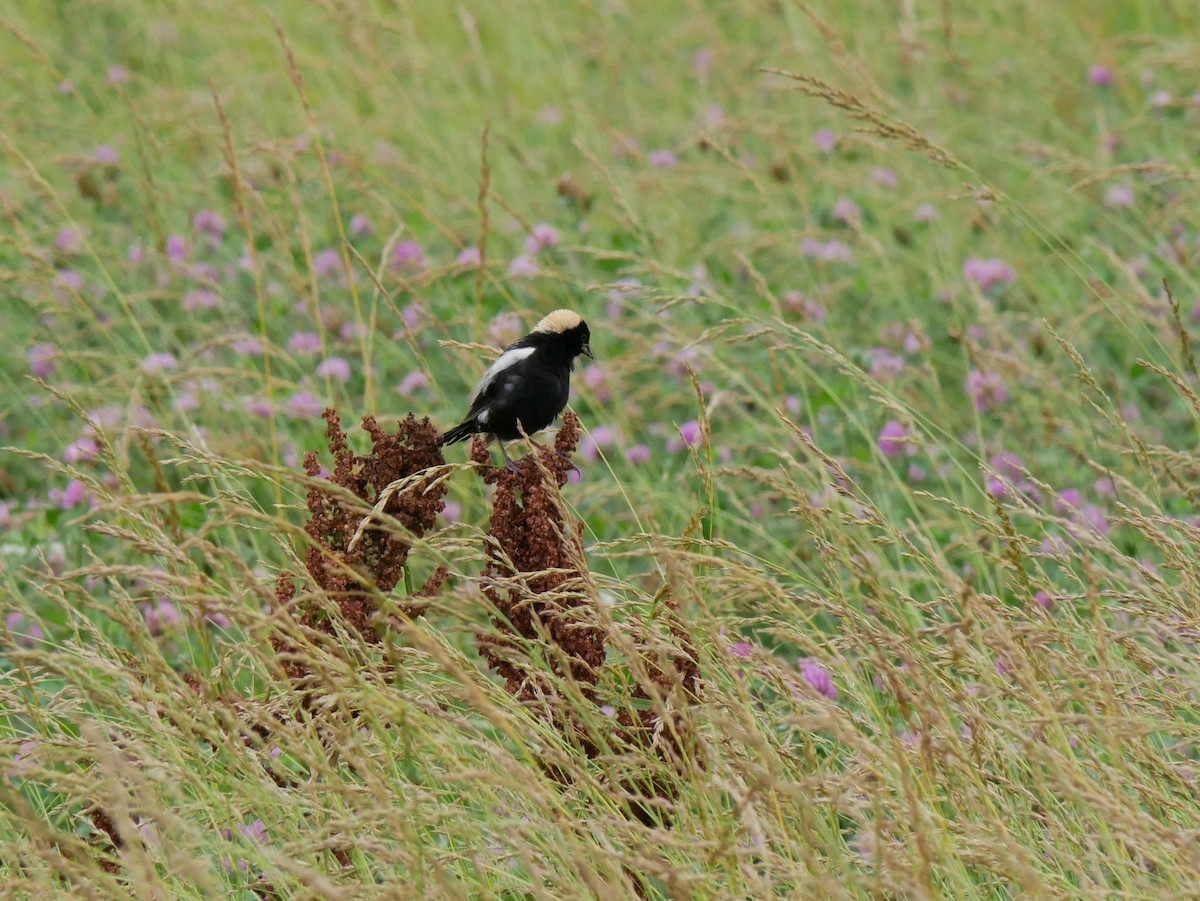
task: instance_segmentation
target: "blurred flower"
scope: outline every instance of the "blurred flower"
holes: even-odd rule
[[[625,452],[626,459],[630,462],[636,464],[643,464],[650,461],[652,454],[650,448],[644,444],[637,444],[628,448]]]
[[[879,432],[878,441],[879,450],[886,456],[894,457],[904,453],[906,449],[906,442],[909,437],[907,430],[902,424],[896,421],[888,421]]]
[[[419,370],[414,370],[404,377],[400,382],[397,389],[401,395],[408,396],[423,390],[430,386],[430,381],[423,371]]]
[[[1008,398],[1008,392],[999,377],[993,373],[984,373],[974,369],[969,372],[965,381],[965,390],[979,412],[986,412],[1007,402]]]
[[[837,689],[833,684],[830,674],[815,660],[810,658],[798,661],[798,665],[801,675],[810,686],[830,700],[837,700],[839,693]]]
[[[531,234],[526,237],[525,246],[527,254],[535,254],[542,250],[555,247],[559,242],[560,238],[556,229],[545,223],[540,223],[533,227]]]
[[[612,446],[616,441],[616,434],[607,426],[599,425],[583,437],[581,451],[583,457],[589,461],[597,459],[600,454],[600,449]]]
[[[310,332],[295,332],[289,338],[287,344],[288,349],[294,353],[317,354],[321,352],[321,339],[316,333]]]
[[[309,391],[301,391],[291,394],[285,404],[285,410],[288,416],[301,419],[318,417],[323,410],[325,405]]]
[[[798,291],[793,290],[785,293],[783,297],[783,305],[786,310],[801,317],[805,320],[819,325],[825,321],[826,313],[825,307]]]
[[[924,468],[915,462],[908,465],[907,476],[910,481],[917,483],[923,482],[927,478],[927,474]]]
[[[536,276],[540,271],[535,261],[530,257],[526,255],[519,255],[510,262],[508,271],[509,275],[516,276]]]
[[[213,211],[205,209],[196,213],[193,218],[193,228],[197,233],[208,236],[216,242],[222,239],[226,226],[225,221],[221,215]]]
[[[61,254],[72,254],[80,252],[83,248],[86,232],[78,228],[68,227],[59,231],[55,239],[55,247]]]
[[[935,206],[929,203],[924,203],[917,207],[914,213],[914,217],[917,222],[924,223],[935,220],[938,216],[938,212]]]
[[[1128,185],[1113,185],[1107,189],[1104,198],[1105,205],[1110,208],[1130,207],[1134,205],[1135,201],[1135,196],[1132,188]]]
[[[35,344],[28,352],[27,361],[30,369],[35,376],[42,379],[47,379],[54,372],[57,353],[55,346],[48,343]]]
[[[99,448],[94,439],[85,436],[68,445],[64,451],[63,458],[64,462],[71,464],[93,460],[99,452]]]
[[[1072,488],[1068,488],[1060,492],[1053,500],[1053,505],[1055,510],[1060,513],[1066,513],[1079,509],[1083,501],[1082,494],[1078,489]]]
[[[457,265],[477,267],[482,262],[482,255],[480,249],[474,246],[468,246],[461,251],[456,258]]]
[[[896,187],[898,182],[895,172],[889,168],[878,167],[872,170],[872,177],[875,182],[886,187]]]
[[[1098,64],[1093,64],[1088,71],[1088,80],[1091,85],[1101,87],[1107,87],[1112,85],[1115,81],[1114,74],[1110,68],[1104,65]]]
[[[734,642],[730,645],[729,650],[730,654],[735,657],[746,658],[752,656],[754,652],[754,644],[743,641]]]
[[[520,338],[523,330],[521,318],[515,313],[507,312],[496,315],[488,325],[487,332],[490,341],[494,344],[505,347]]]
[[[322,278],[338,274],[342,271],[342,256],[335,248],[326,248],[319,252],[313,260],[313,272],[317,277]]]
[[[317,376],[324,378],[328,377],[336,381],[347,382],[351,376],[351,367],[349,361],[341,357],[329,357],[320,363],[316,371]]]
[[[119,161],[119,152],[109,145],[100,145],[93,151],[93,161],[99,165],[116,165]]]
[[[80,292],[84,286],[84,279],[82,275],[73,269],[62,269],[57,272],[53,280],[53,286],[57,294],[61,295],[65,292]]]
[[[166,371],[172,371],[178,368],[178,360],[172,354],[163,352],[158,352],[147,355],[142,361],[140,369],[146,373],[154,373]]]
[[[907,367],[907,361],[900,355],[885,347],[875,347],[869,353],[869,373],[873,378],[883,381],[897,377],[902,374]]]
[[[264,398],[252,398],[246,404],[246,410],[252,414],[258,416],[265,418],[270,416],[272,412],[272,408],[268,400]]]
[[[1173,102],[1172,96],[1168,91],[1160,90],[1153,93],[1149,100],[1150,106],[1154,108],[1162,108],[1169,107]]]
[[[364,214],[359,213],[352,216],[349,227],[351,235],[355,237],[360,237],[370,235],[373,231],[373,226],[371,220]]]
[[[216,308],[220,303],[220,298],[214,292],[204,289],[192,289],[184,294],[181,301],[181,306],[184,311],[193,312],[203,309],[209,309]]]
[[[36,622],[27,619],[26,615],[19,611],[12,611],[5,618],[5,627],[13,636],[18,647],[30,648],[43,639],[44,635],[42,630]],[[24,745],[22,745],[22,756],[28,755]],[[14,758],[15,765],[18,758]]]
[[[249,825],[239,823],[238,828],[243,836],[257,843],[265,843],[266,839],[266,826],[260,818]]]
[[[107,79],[110,85],[117,86],[127,83],[131,77],[129,70],[125,67],[121,65],[113,65],[107,71]]]
[[[712,64],[714,57],[713,51],[708,48],[701,48],[694,53],[692,60],[692,67],[693,71],[697,76],[701,76],[707,73]]]
[[[167,240],[165,247],[168,258],[174,262],[182,262],[186,256],[186,246],[183,238],[178,235],[170,235]]]
[[[246,336],[234,340],[231,345],[234,352],[241,356],[262,356],[266,351],[260,339],[250,336]]]
[[[700,424],[698,420],[692,420],[679,426],[679,434],[684,444],[689,447],[697,445],[700,441],[702,437],[702,433]]]
[[[674,153],[669,150],[664,149],[661,149],[650,152],[647,159],[650,165],[657,168],[674,168],[677,164],[677,159]]]
[[[862,214],[861,209],[855,201],[848,197],[841,197],[835,202],[832,213],[834,219],[849,225],[860,223]]]
[[[1043,608],[1049,610],[1053,604],[1053,600],[1047,592],[1040,590],[1035,593],[1035,601]]]
[[[418,243],[414,241],[404,241],[398,243],[392,250],[391,268],[409,270],[418,269],[425,265],[426,259],[423,251]]]
[[[974,282],[982,292],[987,292],[993,287],[1000,284],[1011,284],[1015,279],[1015,271],[1000,259],[983,259],[971,257],[965,261],[963,267],[963,275],[970,281]]]
[[[581,381],[586,390],[600,403],[607,403],[612,400],[612,392],[609,382],[608,370],[599,364],[592,364],[582,371]]]
[[[835,239],[824,241],[812,237],[802,240],[800,247],[801,254],[827,262],[852,262],[852,253],[850,247],[842,241]]]
[[[819,152],[826,154],[830,153],[837,147],[837,138],[833,131],[826,129],[820,129],[813,134],[813,142]]]
[[[142,603],[140,609],[148,630],[152,636],[158,637],[182,623],[183,619],[178,607],[167,598],[159,598],[155,601]]]

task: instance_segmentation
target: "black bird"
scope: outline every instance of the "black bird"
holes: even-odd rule
[[[486,372],[472,394],[468,412],[462,423],[441,435],[441,445],[452,444],[478,433],[484,434],[489,444],[494,439],[498,441],[507,466],[511,471],[514,467],[503,442],[518,439],[523,431],[530,436],[550,425],[566,406],[569,395],[569,384],[575,358],[582,354],[592,359],[589,328],[578,313],[561,308],[544,317],[531,332],[509,346]]]

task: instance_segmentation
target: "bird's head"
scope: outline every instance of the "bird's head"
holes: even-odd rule
[[[566,348],[571,356],[585,355],[590,359],[594,359],[590,346],[590,331],[585,321],[576,312],[566,309],[559,309],[549,314],[541,320],[533,330],[534,333],[550,336],[565,343]]]

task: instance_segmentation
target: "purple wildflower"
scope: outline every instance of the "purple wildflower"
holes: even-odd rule
[[[601,425],[592,430],[583,437],[581,452],[583,457],[589,461],[597,459],[600,454],[600,449],[611,446],[616,442],[616,434],[609,427]]]
[[[182,262],[186,257],[186,245],[183,238],[178,235],[170,235],[166,242],[166,253],[169,259],[173,262]]]
[[[373,226],[371,220],[364,214],[359,213],[352,216],[349,227],[351,235],[355,237],[360,237],[370,235],[373,231]]]
[[[291,352],[299,354],[318,354],[321,350],[321,338],[314,332],[295,332],[288,338],[287,347]]]
[[[148,373],[154,373],[168,371],[172,371],[178,368],[179,363],[175,356],[169,353],[162,352],[158,352],[147,355],[143,360],[140,367],[143,372]]]
[[[195,312],[202,309],[213,309],[220,305],[220,298],[212,291],[197,288],[191,290],[184,294],[181,300],[182,310],[189,312]]]
[[[494,344],[506,346],[519,338],[522,332],[522,321],[517,314],[509,312],[499,314],[488,324],[487,333],[490,341]]]
[[[510,263],[508,271],[509,275],[516,276],[536,276],[540,271],[537,264],[530,256],[522,254],[514,258]]]
[[[903,454],[906,449],[906,444],[910,436],[903,424],[896,421],[889,421],[881,429],[878,436],[878,445],[880,452],[889,457],[893,457]]]
[[[317,367],[316,374],[323,378],[327,377],[340,382],[347,382],[351,376],[351,367],[349,361],[341,357],[328,357]]]
[[[399,384],[397,390],[401,395],[408,396],[426,389],[430,386],[430,381],[426,374],[420,370],[414,370],[404,377]]]
[[[468,246],[461,251],[456,258],[456,264],[463,266],[474,267],[479,266],[482,260],[482,255],[480,249],[475,246]]]
[[[72,227],[68,227],[59,231],[55,239],[55,247],[61,254],[72,254],[80,252],[83,248],[86,232],[80,229]]]
[[[1015,279],[1015,272],[1009,265],[998,259],[983,259],[971,257],[963,263],[963,276],[976,284],[982,292],[986,293],[992,288],[1001,284],[1011,284]]]
[[[214,211],[205,209],[197,212],[193,218],[193,228],[197,233],[209,236],[214,242],[219,242],[223,236],[226,227],[226,223],[222,216]]]
[[[904,357],[885,347],[875,347],[869,353],[869,372],[873,379],[884,381],[895,378],[901,375],[907,367],[907,362]]]
[[[266,350],[260,339],[250,336],[245,336],[232,341],[231,347],[237,355],[250,357],[255,356],[262,356]]]
[[[72,464],[94,460],[99,452],[99,448],[97,444],[92,438],[84,436],[69,444],[64,451],[63,458],[64,462]]]
[[[1099,87],[1109,87],[1114,83],[1115,79],[1114,74],[1110,68],[1101,64],[1093,64],[1088,71],[1088,81],[1091,85]]]
[[[658,149],[650,153],[647,159],[649,164],[656,168],[668,169],[677,166],[677,159],[674,153],[666,149]]]
[[[265,843],[266,839],[266,827],[262,820],[259,819],[248,825],[246,824],[239,824],[238,829],[243,836],[257,843]]]
[[[628,448],[625,452],[626,459],[630,462],[639,465],[647,463],[651,459],[652,455],[651,449],[645,444],[637,444]]]
[[[855,201],[848,197],[841,197],[835,202],[832,213],[834,219],[848,225],[853,225],[857,224],[861,221],[862,213],[861,209]]]
[[[966,392],[979,412],[986,412],[1004,404],[1008,399],[1008,391],[996,373],[984,373],[974,369],[969,372],[965,381],[965,388]]]
[[[47,343],[35,344],[27,353],[27,362],[33,374],[39,378],[48,379],[54,371],[57,354],[57,350],[54,345]]]
[[[926,223],[935,220],[938,216],[938,212],[935,206],[929,203],[923,203],[917,207],[914,213],[915,220],[920,223]]]
[[[685,446],[692,447],[700,443],[702,436],[701,427],[698,420],[693,420],[680,425],[678,431]]]
[[[584,369],[581,375],[581,381],[583,385],[599,403],[606,403],[612,400],[613,395],[609,382],[609,376],[606,368],[598,364],[593,364]]]
[[[828,672],[822,665],[812,658],[807,658],[798,662],[801,675],[812,688],[830,700],[837,700],[839,693]]]
[[[412,270],[423,268],[426,261],[425,255],[419,244],[414,241],[405,241],[397,243],[392,252],[391,265],[393,269]]]
[[[1040,590],[1035,593],[1035,601],[1044,609],[1050,609],[1053,604],[1053,600],[1047,592]]]
[[[100,145],[93,151],[93,160],[96,164],[105,166],[116,165],[119,161],[119,154],[117,150],[108,145]]]
[[[820,129],[813,134],[813,142],[819,152],[823,154],[827,154],[833,152],[837,145],[837,138],[834,132],[828,129]]]
[[[528,254],[535,254],[544,249],[556,247],[560,240],[559,233],[551,226],[545,223],[540,223],[532,228],[531,234],[526,237],[525,244],[525,249]]]
[[[730,654],[736,657],[743,658],[747,658],[753,655],[754,651],[754,646],[751,642],[739,641],[731,644],[729,648]]]
[[[5,627],[12,634],[18,647],[31,648],[44,637],[42,629],[36,622],[27,619],[26,615],[19,611],[12,611],[5,618]],[[22,754],[27,754],[24,745],[22,745]]]
[[[886,187],[897,187],[898,181],[895,172],[889,168],[878,167],[872,170],[872,178],[876,183]]]
[[[335,248],[326,248],[319,252],[313,260],[313,272],[317,277],[322,278],[338,274],[342,268],[342,256]]]
[[[299,419],[313,418],[319,416],[325,405],[309,391],[301,391],[292,394],[285,403],[285,410],[288,416]]]
[[[1123,184],[1110,186],[1105,193],[1104,202],[1106,206],[1112,209],[1133,206],[1135,202],[1135,196],[1132,188],[1128,185]]]
[[[119,65],[113,65],[107,71],[107,79],[110,85],[117,86],[127,83],[131,77],[129,70],[125,66]]]

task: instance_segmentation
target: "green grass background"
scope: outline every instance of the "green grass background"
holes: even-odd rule
[[[122,3],[0,3],[0,254],[2,498],[0,733],[7,748],[0,870],[17,895],[134,893],[147,897],[393,897],[1195,897],[1197,752],[1196,375],[1190,344],[1197,294],[1198,10],[1189,3],[415,3]],[[481,666],[473,641],[489,614],[476,587],[488,499],[474,474],[454,472],[449,495],[462,512],[413,551],[416,576],[447,563],[453,583],[383,656],[320,648],[330,701],[363,716],[281,726],[254,748],[227,704],[199,703],[178,678],[186,671],[265,718],[289,692],[266,646],[275,573],[299,569],[304,490],[295,457],[323,445],[320,418],[289,414],[288,399],[304,391],[354,420],[417,413],[452,426],[486,361],[496,315],[516,313],[522,329],[560,305],[587,317],[607,393],[577,373],[573,406],[602,447],[563,494],[584,525],[589,569],[614,624],[645,623],[666,642],[657,596],[670,585],[699,652],[705,690],[688,714],[702,745],[656,828],[621,814],[620,773],[664,768],[651,754],[583,756],[512,700]],[[215,266],[215,308],[185,311],[182,298],[203,281],[167,259],[169,238],[183,237],[189,263]],[[101,804],[128,836],[108,872],[89,847],[88,805]],[[509,270],[537,223],[558,230],[530,276]],[[969,258],[1003,260],[1015,278],[985,291],[963,273]],[[994,377],[1008,398],[980,410],[963,387],[972,370]],[[106,435],[96,460],[61,463],[90,420]],[[796,666],[811,657],[830,673],[838,698],[821,697]],[[224,217],[225,238],[214,247],[191,224],[201,209]],[[809,240],[845,242],[850,261],[821,261],[801,251]],[[425,255],[421,268],[388,267],[395,246],[414,241]],[[904,425],[902,453],[883,454],[877,436],[888,421]],[[54,346],[46,383],[31,379],[30,349]],[[96,506],[57,501],[72,478],[82,481]],[[549,754],[574,776],[565,790],[538,764]],[[179,623],[148,630],[146,609],[177,609]],[[350,362],[348,381],[316,372],[332,356]],[[320,335],[315,355],[288,347],[296,331]],[[690,449],[671,441],[694,420],[703,437]],[[799,313],[792,291],[824,308],[823,320]],[[146,372],[153,353],[171,353],[178,368]],[[454,262],[470,246],[485,247],[484,266]],[[996,472],[1000,453],[1020,455],[1022,472]],[[429,386],[404,395],[396,387],[413,371]],[[838,199],[855,201],[862,218],[840,221]],[[239,354],[234,343],[253,336],[265,353]],[[1112,71],[1111,86],[1088,81],[1093,65]],[[286,768],[298,786],[279,787],[270,768]],[[352,216],[368,216],[372,232],[352,235]]]

